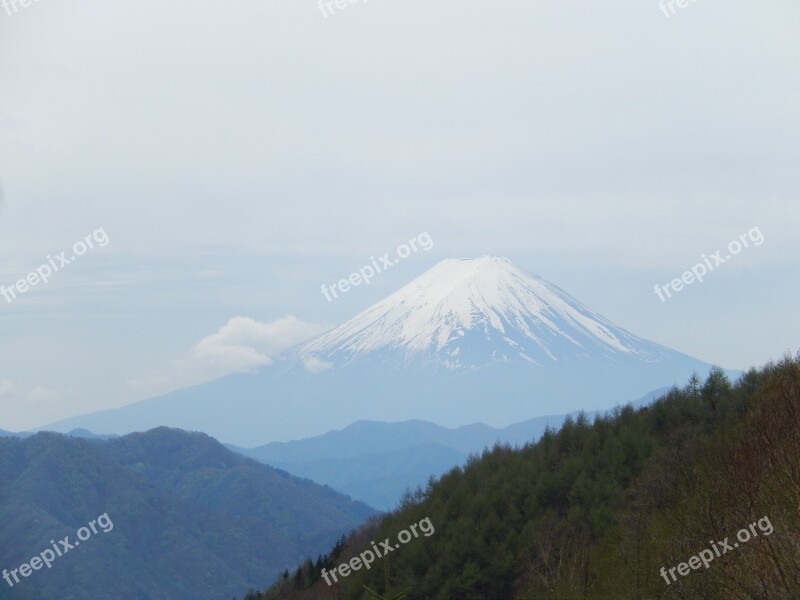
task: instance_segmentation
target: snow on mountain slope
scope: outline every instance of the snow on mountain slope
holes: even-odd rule
[[[301,346],[296,353],[305,360],[329,362],[335,365],[349,362],[372,352],[387,352],[401,355],[404,361],[427,360],[452,368],[481,366],[493,361],[524,361],[539,365],[573,356],[585,356],[630,354],[646,361],[659,359],[666,349],[636,337],[593,312],[560,289],[537,276],[530,275],[505,258],[486,256],[476,259],[445,259],[399,290],[338,327]]]

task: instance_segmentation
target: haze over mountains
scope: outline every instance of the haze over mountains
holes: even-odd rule
[[[431,476],[436,477],[466,462],[471,453],[478,455],[497,444],[520,446],[538,441],[547,428],[558,431],[568,418],[578,420],[578,411],[565,415],[541,416],[502,428],[494,428],[478,422],[452,429],[417,420],[394,423],[359,421],[340,430],[293,442],[274,442],[255,448],[242,448],[228,444],[230,449],[269,465],[331,487],[380,510],[393,510],[405,491],[425,486]],[[666,387],[632,403],[633,408],[644,406],[669,391]],[[591,421],[598,415],[611,414],[612,410],[585,412],[584,417]]]
[[[431,476],[436,477],[465,462],[470,454],[479,453],[499,442],[520,445],[538,440],[547,426],[557,430],[564,422],[566,415],[534,418],[499,430],[482,424],[474,424],[452,429],[421,421],[390,423],[359,421],[343,429],[307,439],[285,443],[275,442],[251,449],[228,446],[235,451],[298,476],[329,486],[377,509],[392,510],[404,492],[426,484]]]
[[[203,431],[223,441],[248,446],[312,436],[362,420],[393,421],[421,419],[451,428],[479,421],[497,427],[543,415],[604,408],[639,399],[652,390],[683,383],[695,371],[704,377],[711,365],[632,334],[594,312],[551,283],[526,272],[504,258],[486,256],[477,259],[445,259],[391,295],[337,327],[290,350],[254,374],[238,374],[119,408],[64,420],[46,427],[63,432],[79,427],[98,433],[125,433],[164,425]]]

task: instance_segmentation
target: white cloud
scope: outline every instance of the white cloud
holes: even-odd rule
[[[231,319],[215,333],[206,337],[193,346],[186,357],[176,362],[170,374],[153,376],[127,382],[129,387],[151,393],[155,393],[208,381],[233,373],[252,372],[259,367],[271,364],[274,357],[283,351],[324,331],[326,326],[302,321],[290,315],[271,322],[263,322],[247,317],[238,316]],[[318,361],[307,369],[325,370],[325,363]]]
[[[308,358],[304,359],[303,363],[306,370],[312,373],[318,373],[326,370],[332,367],[334,363],[323,361],[313,356]]]
[[[260,322],[250,318],[238,316],[231,319],[218,332],[203,339],[191,349],[189,360],[202,365],[231,372],[252,370],[257,367],[271,363],[273,357],[282,351],[323,331],[324,327],[316,324],[306,323],[293,316],[289,316],[269,323]]]

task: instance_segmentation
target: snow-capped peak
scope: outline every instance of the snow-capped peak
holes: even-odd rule
[[[593,312],[558,288],[539,277],[527,273],[504,257],[484,256],[476,259],[445,259],[402,288],[341,325],[301,346],[298,353],[306,359],[345,362],[377,352],[401,352],[406,360],[424,358],[449,367],[476,366],[493,361],[524,361],[537,364],[577,356],[593,357],[619,353],[639,355],[644,359],[661,347],[634,336]]]

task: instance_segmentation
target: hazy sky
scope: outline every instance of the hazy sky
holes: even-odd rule
[[[504,255],[636,334],[725,367],[746,368],[800,348],[800,320],[797,315],[800,208],[800,4],[795,1],[696,0],[667,18],[656,0],[489,2],[371,0],[350,4],[325,17],[315,0],[256,1],[43,0],[0,11],[0,285],[10,286],[37,268],[102,228],[109,242],[91,249],[9,303],[0,295],[0,428],[17,430],[132,401],[263,363],[283,348],[354,315],[445,257]],[[425,231],[435,247],[413,254],[372,281],[329,303],[319,290]],[[757,226],[764,244],[753,245],[663,303],[653,285],[664,284]]]

